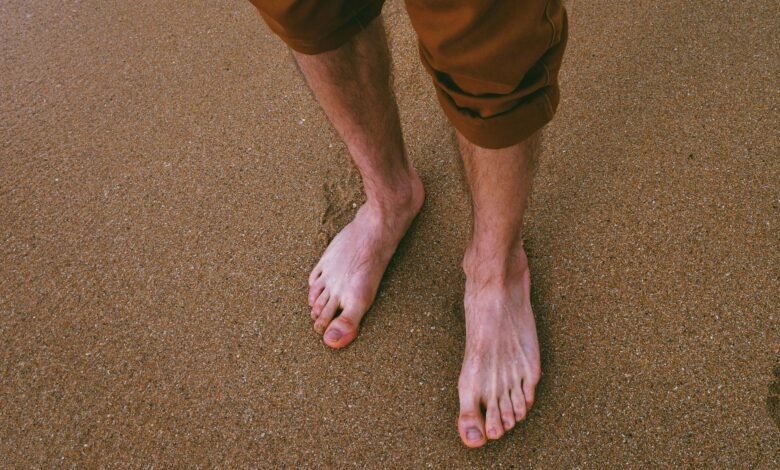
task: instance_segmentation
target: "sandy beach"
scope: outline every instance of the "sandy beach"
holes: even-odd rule
[[[778,2],[569,0],[570,39],[561,74],[562,98],[556,119],[547,127],[525,233],[544,373],[530,417],[500,440],[478,450],[466,450],[456,433],[457,381],[464,348],[462,254],[470,233],[470,211],[453,134],[418,58],[416,39],[401,1],[390,0],[383,9],[394,59],[394,80],[407,146],[428,191],[425,206],[393,259],[357,341],[341,352],[328,349],[312,329],[306,298],[308,274],[331,237],[348,221],[363,198],[359,176],[350,166],[346,150],[315,103],[285,46],[268,30],[247,0],[126,2],[11,0],[0,4],[0,468],[211,467],[554,468],[669,467],[776,468],[780,465],[780,147]]]

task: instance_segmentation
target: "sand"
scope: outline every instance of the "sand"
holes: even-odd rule
[[[280,466],[602,468],[616,466],[776,467],[780,461],[778,386],[779,307],[778,88],[780,8],[775,1],[570,1],[571,39],[562,74],[563,94],[558,116],[548,128],[527,227],[544,375],[530,418],[503,439],[475,452],[463,448],[456,432],[457,380],[464,343],[461,256],[470,231],[468,200],[462,184],[452,134],[417,58],[413,33],[400,1],[390,1],[384,10],[393,50],[397,93],[409,150],[429,191],[426,205],[395,257],[357,343],[340,352],[327,350],[312,329],[305,298],[307,275],[330,236],[348,220],[362,196],[344,148],[319,112],[283,45],[265,28],[247,1],[44,2],[12,0],[0,6],[0,467],[276,467]]]

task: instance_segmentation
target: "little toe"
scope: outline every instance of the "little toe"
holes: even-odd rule
[[[332,348],[337,349],[343,348],[352,342],[357,335],[362,314],[358,314],[356,311],[345,308],[343,312],[334,320],[330,324],[324,334],[324,340],[325,344]]]
[[[527,412],[526,404],[524,396],[522,389],[518,387],[511,390],[510,395],[514,412],[516,422],[519,422],[525,419]]]
[[[314,269],[313,269],[309,276],[308,281],[309,286],[310,286],[314,285],[315,281],[319,278],[322,273],[321,269],[318,264]]]
[[[331,295],[326,305],[322,309],[314,324],[314,328],[318,333],[323,334],[334,316],[339,306],[339,302],[336,296]]]
[[[461,393],[461,401],[460,414],[458,420],[458,428],[460,436],[464,444],[471,448],[481,447],[485,444],[486,440],[484,429],[484,419],[479,405],[479,401],[473,397],[465,397]]]
[[[486,417],[486,425],[487,437],[490,439],[497,439],[504,435],[504,429],[501,418],[501,414],[499,408],[497,399],[493,399],[487,404]]]
[[[536,377],[531,377],[523,380],[522,387],[522,391],[524,396],[525,402],[526,410],[530,410],[534,402],[535,396],[535,388],[538,383],[539,379]]]
[[[502,395],[502,396],[499,400],[499,408],[501,416],[503,426],[505,431],[511,430],[514,426],[516,422],[515,413],[512,402],[510,398],[509,392],[508,391]]]

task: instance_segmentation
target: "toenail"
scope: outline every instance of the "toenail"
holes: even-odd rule
[[[333,342],[337,341],[341,339],[343,335],[342,332],[336,329],[333,329],[328,331],[325,335],[325,339],[329,341]]]
[[[471,442],[478,442],[482,440],[482,433],[476,428],[469,428],[466,433],[467,439]]]

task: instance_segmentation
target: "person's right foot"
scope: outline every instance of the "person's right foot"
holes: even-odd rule
[[[541,375],[539,349],[535,324],[530,302],[530,275],[526,254],[521,246],[512,255],[495,257],[475,255],[479,250],[467,254],[464,269],[467,277],[465,299],[466,339],[465,355],[459,380],[460,414],[458,420],[458,430],[464,444],[469,447],[481,447],[489,439],[498,439],[518,422],[524,419],[534,400],[535,387]]]
[[[398,244],[422,206],[424,198],[423,185],[415,170],[411,169],[408,179],[391,193],[386,194],[380,204],[370,200],[361,206],[352,222],[336,235],[313,270],[309,278],[310,289],[308,298],[315,330],[324,336],[324,344],[337,349],[348,345],[357,335],[361,320],[374,301],[381,279]]]

